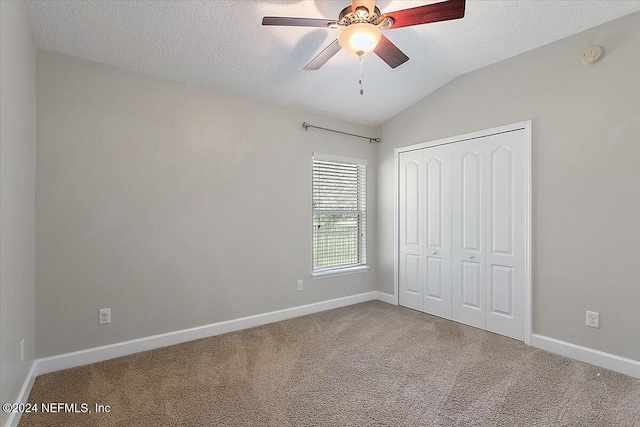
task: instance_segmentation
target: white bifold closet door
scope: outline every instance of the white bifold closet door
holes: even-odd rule
[[[485,292],[486,314],[486,329],[498,333],[524,341],[525,305],[526,207],[526,199],[525,131],[521,130],[487,137],[486,153],[487,159],[486,178],[486,220],[484,221],[486,234],[486,288]]]
[[[519,339],[524,339],[526,230],[525,225],[526,190],[525,139],[524,129],[475,139],[400,153],[399,158],[399,253],[399,304],[405,306]]]
[[[399,200],[403,217],[400,222],[400,237],[399,300],[401,305],[447,318],[451,318],[451,153],[447,146],[404,153],[400,154],[400,196]]]
[[[455,225],[452,229],[452,320],[485,329],[485,274],[486,270],[485,255],[485,187],[485,177],[486,137],[473,140],[451,144],[453,161],[452,182],[452,220]]]
[[[425,252],[424,256],[426,268],[424,302],[424,311],[446,318],[451,318],[451,223],[451,150],[446,146],[440,146],[424,151],[426,201],[425,212]]]
[[[401,153],[399,160],[399,211],[401,216],[399,224],[399,304],[417,310],[424,311],[424,301],[426,269],[424,255],[424,231],[426,220],[424,213],[426,204],[425,199],[426,191],[423,187],[426,182],[426,176],[424,162],[424,150],[413,151]]]

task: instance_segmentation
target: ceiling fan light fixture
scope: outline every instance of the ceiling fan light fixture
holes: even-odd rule
[[[354,23],[343,28],[340,33],[338,39],[339,44],[348,54],[355,56],[363,56],[373,51],[381,40],[382,34],[380,29],[375,25],[367,23]]]
[[[385,30],[391,28],[392,24],[393,26],[394,20],[390,17],[382,17],[378,22],[378,27]]]

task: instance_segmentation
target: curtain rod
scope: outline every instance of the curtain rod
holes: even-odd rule
[[[374,142],[380,143],[380,138],[376,138],[358,135],[340,131],[321,127],[312,125],[307,123],[308,122],[303,122],[303,126],[306,132],[307,131],[309,127],[318,129],[332,132],[346,135],[364,139],[368,139],[370,143]]]

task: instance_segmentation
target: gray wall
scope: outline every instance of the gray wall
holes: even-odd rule
[[[358,139],[302,128],[303,121],[356,133],[375,134],[375,129],[223,94],[203,88],[157,78],[51,52],[37,50],[37,125],[36,240],[37,256],[36,289],[38,358],[375,290],[374,272],[311,281],[311,159],[314,151],[369,159],[368,190],[369,224],[375,224],[376,145]],[[111,307],[113,324],[98,326],[98,308]],[[370,227],[368,251],[375,262],[375,226]],[[304,279],[304,291],[296,292],[296,280]]]
[[[15,402],[33,360],[35,351],[35,295],[34,208],[35,174],[34,164],[35,142],[35,56],[30,29],[22,2],[1,1],[0,6],[0,118],[1,127],[0,142],[0,350],[0,402]],[[21,339],[25,339],[26,359],[21,363]],[[5,424],[9,414],[0,411],[0,426]]]
[[[378,154],[378,206],[379,290],[393,294],[393,254],[394,148],[530,119],[533,119],[533,329],[536,333],[640,361],[640,167],[640,13],[636,13],[460,77],[383,124],[380,129],[382,140]],[[606,54],[602,61],[586,68],[579,61],[581,50],[592,44],[604,45]],[[585,310],[600,312],[601,328],[596,330],[585,326]]]

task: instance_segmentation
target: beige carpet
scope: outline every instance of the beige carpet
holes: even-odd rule
[[[640,380],[538,350],[514,340],[407,309],[378,302],[369,302],[243,331],[191,342],[38,377],[29,398],[29,402],[69,402],[111,405],[110,414],[24,414],[19,426],[640,426]]]

